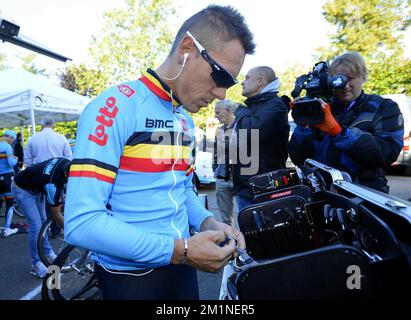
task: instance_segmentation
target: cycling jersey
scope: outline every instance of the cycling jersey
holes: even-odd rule
[[[49,205],[53,207],[61,205],[64,186],[67,180],[64,173],[64,169],[70,160],[63,158],[52,158],[48,160],[31,166],[16,175],[14,179],[15,184],[20,188],[35,194],[41,193],[46,195],[46,200]]]
[[[107,90],[101,94],[86,107],[80,117],[76,137],[76,145],[68,183],[65,208],[65,236],[68,243],[93,250],[97,253],[94,257],[97,262],[107,268],[117,270],[153,268],[169,264],[173,253],[174,239],[189,237],[189,224],[198,231],[203,220],[212,214],[201,206],[192,188],[192,182],[194,139],[194,124],[192,119],[183,109],[179,101],[152,70],[148,70],[147,74],[139,80],[122,84]]]
[[[0,140],[0,175],[9,173],[13,173],[13,169],[14,167],[17,163],[18,159],[14,155],[12,146],[7,142],[2,140]]]

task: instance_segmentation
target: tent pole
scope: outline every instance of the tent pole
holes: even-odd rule
[[[35,121],[34,110],[33,105],[31,102],[30,116],[31,118],[32,132],[33,136],[36,132]]]
[[[22,139],[21,143],[24,145],[24,127],[22,126],[20,126],[20,131]]]

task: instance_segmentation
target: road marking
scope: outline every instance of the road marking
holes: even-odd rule
[[[39,285],[39,286],[35,288],[31,291],[21,298],[18,300],[31,300],[37,295],[41,292],[42,285]]]

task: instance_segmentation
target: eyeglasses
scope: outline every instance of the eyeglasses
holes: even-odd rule
[[[222,87],[227,89],[239,82],[227,71],[223,67],[210,57],[205,49],[193,36],[190,31],[186,31],[186,33],[193,41],[202,56],[208,63],[211,66],[212,70],[211,76],[217,87]]]

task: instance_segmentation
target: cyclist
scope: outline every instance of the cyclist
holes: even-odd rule
[[[196,269],[217,272],[235,255],[235,238],[238,247],[245,248],[245,241],[241,232],[215,219],[200,203],[192,187],[194,136],[194,122],[182,106],[190,112],[196,113],[211,103],[215,98],[224,99],[227,89],[237,82],[233,76],[239,73],[246,54],[254,51],[253,37],[242,17],[234,8],[212,5],[194,15],[185,22],[178,32],[171,51],[165,61],[156,71],[150,70],[139,80],[118,85],[104,92],[88,105],[80,117],[73,162],[70,170],[65,209],[65,234],[67,243],[94,250],[95,268],[102,294],[104,299],[198,299]],[[199,232],[190,238],[189,226]],[[228,237],[234,238],[226,245],[218,246]]]
[[[44,278],[48,270],[40,260],[37,247],[38,235],[42,225],[46,221],[45,204],[46,201],[50,208],[53,219],[60,225],[63,226],[64,222],[61,212],[61,206],[63,195],[64,186],[67,182],[70,164],[70,160],[60,157],[56,158],[52,158],[48,160],[31,166],[16,175],[11,187],[14,196],[29,224],[29,247],[32,266],[31,273],[37,277]],[[46,236],[44,243],[45,252],[51,262],[56,256],[51,247]]]
[[[12,146],[11,145],[15,140],[17,136],[16,132],[12,130],[7,130],[4,134],[0,139],[0,199],[4,198],[6,206],[6,221],[3,233],[3,237],[7,237],[18,232],[18,228],[10,228],[11,222],[13,215],[13,197],[11,191],[11,187],[12,179],[14,172],[14,166],[17,164],[18,158],[14,155]]]

